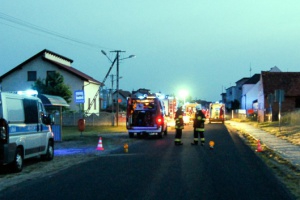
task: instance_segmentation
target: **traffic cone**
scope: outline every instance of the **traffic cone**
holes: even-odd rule
[[[124,152],[127,153],[128,153],[128,144],[126,142],[124,145]]]
[[[213,149],[215,144],[215,142],[214,141],[210,141],[209,144],[210,149]]]
[[[257,142],[257,150],[255,151],[259,152],[262,152],[263,150],[259,139]]]
[[[100,136],[96,150],[104,150],[104,149],[102,145],[102,139]]]

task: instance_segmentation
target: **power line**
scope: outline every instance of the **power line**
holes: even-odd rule
[[[16,24],[23,27],[40,32],[53,36],[63,39],[80,44],[98,49],[99,48],[112,49],[110,48],[104,47],[99,45],[90,43],[85,41],[70,37],[54,31],[41,27],[25,21],[8,15],[0,12],[0,19],[2,19],[11,23]],[[3,24],[7,25],[8,24],[2,23]],[[10,27],[14,27],[14,28],[16,27],[12,26]]]

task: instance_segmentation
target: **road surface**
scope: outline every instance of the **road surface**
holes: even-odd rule
[[[73,166],[67,169],[43,178],[26,181],[2,191],[0,195],[0,200],[9,199],[81,199],[131,199],[207,199],[212,200],[219,199],[270,199],[274,200],[293,199],[286,189],[276,178],[266,166],[247,145],[245,145],[238,135],[230,134],[223,124],[207,124],[205,133],[206,139],[206,147],[189,145],[193,141],[192,126],[186,126],[183,132],[183,146],[174,146],[174,131],[169,131],[169,135],[161,139],[150,137],[132,138],[142,141],[128,147],[130,152],[124,153],[123,149],[116,150],[107,155],[100,156],[93,160]],[[208,142],[212,140],[216,144],[212,151],[208,146]]]

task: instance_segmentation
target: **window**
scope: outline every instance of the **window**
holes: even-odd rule
[[[48,76],[53,77],[54,77],[55,73],[55,71],[47,71],[47,77],[50,77]]]
[[[37,80],[37,76],[36,71],[28,71],[28,81],[36,81]]]
[[[25,116],[25,123],[38,123],[38,108],[37,101],[35,100],[28,99],[24,99],[23,101]]]
[[[7,109],[8,121],[12,122],[10,123],[15,123],[20,122],[24,123],[24,113],[23,108],[22,101],[21,99],[7,98]]]
[[[92,102],[90,98],[88,98],[88,106],[89,104],[88,108],[91,109],[92,109],[91,106],[92,108],[92,103],[94,107],[94,110],[96,110],[96,99],[93,99]]]

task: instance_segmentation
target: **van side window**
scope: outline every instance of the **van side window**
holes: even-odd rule
[[[28,99],[24,99],[23,101],[25,116],[25,123],[38,123],[38,112],[37,101],[35,100]]]
[[[23,104],[21,99],[7,98],[7,115],[8,119],[7,120],[12,123],[17,123],[19,122],[24,123],[24,117]]]

